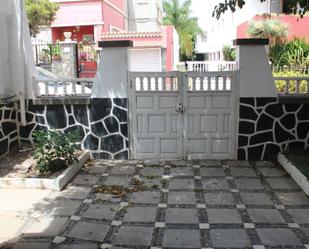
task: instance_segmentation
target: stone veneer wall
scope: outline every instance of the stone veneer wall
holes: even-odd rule
[[[22,142],[27,142],[33,144],[32,135],[33,131],[37,129],[56,129],[65,132],[76,129],[79,131],[81,139],[79,146],[83,149],[90,150],[94,158],[105,159],[128,159],[128,154],[129,146],[128,137],[127,98],[102,98],[98,99],[91,99],[89,105],[85,104],[81,105],[33,105],[32,100],[28,100],[28,106],[26,116],[28,125],[20,128],[20,137]]]
[[[284,104],[278,103],[278,98],[240,98],[239,116],[240,114],[239,124],[238,149],[238,159],[243,160],[275,160],[278,152],[281,152],[285,150],[289,147],[300,147],[305,149],[308,148],[309,140],[309,104]]]
[[[17,119],[16,115],[17,115],[14,103],[4,105],[0,106],[0,157],[4,156],[14,147],[18,144],[18,136]]]

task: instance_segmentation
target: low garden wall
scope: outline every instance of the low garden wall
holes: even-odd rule
[[[308,148],[309,140],[309,104],[303,103],[279,103],[279,98],[252,98],[240,98],[239,115],[238,155],[238,159],[243,160],[276,160],[278,152],[282,152],[290,147]]]
[[[78,144],[81,149],[89,150],[94,158],[105,159],[128,159],[128,150],[129,146],[128,137],[127,98],[102,98],[100,99],[91,99],[89,104],[60,104],[34,105],[32,100],[28,100],[26,116],[27,125],[19,127],[19,135],[22,143],[26,143],[33,144],[32,133],[38,129],[55,129],[63,132],[67,132],[73,130],[77,130],[80,135],[80,141]],[[1,108],[2,116],[1,120],[2,132],[0,132],[0,156],[7,153],[11,147],[17,143],[18,136],[17,133],[17,127],[14,118],[17,113],[8,107]]]
[[[13,104],[8,104],[0,107],[0,157],[6,154],[14,147],[18,145],[18,138],[24,143],[33,144],[32,133],[38,129],[56,129],[60,131],[67,132],[73,130],[78,130],[81,138],[79,144],[80,148],[88,150],[91,152],[93,158],[102,159],[128,159],[129,155],[128,120],[127,98],[95,98],[90,100],[90,104],[53,104],[35,105],[32,100],[27,101],[27,110],[26,114],[27,126],[21,126],[18,130],[17,119],[18,113]],[[282,152],[289,148],[298,147],[306,149],[309,144],[309,103],[279,103],[279,98],[259,98],[247,97],[245,98],[240,98],[239,112],[238,155],[238,160],[276,160],[278,152]]]
[[[9,104],[3,105],[0,106],[0,157],[5,155],[13,148],[17,146],[18,142],[17,114],[16,109],[13,102]]]

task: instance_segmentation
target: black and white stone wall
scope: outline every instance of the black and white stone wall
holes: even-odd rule
[[[16,114],[17,116],[16,109],[13,103],[12,103],[0,106],[0,157],[4,156],[13,148],[18,145],[18,136],[17,119]]]
[[[67,132],[71,130],[78,130],[81,138],[79,145],[83,149],[89,150],[92,154],[94,158],[107,159],[128,159],[129,142],[128,141],[128,118],[127,99],[123,98],[101,98],[99,99],[91,99],[90,105],[33,105],[31,100],[28,101],[28,110],[26,116],[28,124],[24,127],[20,127],[20,135],[21,141],[33,144],[32,135],[33,131],[37,129],[56,129],[60,131]]]
[[[275,160],[278,153],[292,147],[308,148],[309,140],[309,104],[279,104],[277,98],[240,98],[240,105],[239,113],[240,117],[239,122],[238,149],[238,159],[243,160]]]

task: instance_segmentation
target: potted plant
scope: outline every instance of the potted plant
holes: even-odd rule
[[[61,57],[60,52],[61,54],[60,44],[59,40],[57,40],[55,45],[52,48],[52,57],[53,61],[61,61]]]

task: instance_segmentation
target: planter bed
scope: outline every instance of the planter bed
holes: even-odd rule
[[[308,178],[309,170],[309,161],[308,159],[309,155],[305,155],[303,151],[303,156],[299,153],[293,154],[295,153],[289,153],[286,155],[284,155],[280,153],[278,155],[278,161],[290,175],[303,191],[309,196],[309,182]],[[306,164],[308,164],[308,167],[305,167]]]
[[[61,171],[50,174],[51,175],[33,177],[29,176],[23,177],[18,177],[17,173],[15,178],[11,176],[9,177],[5,176],[0,178],[0,188],[30,188],[49,189],[61,191],[68,183],[79,171],[84,164],[90,159],[90,153],[87,151],[85,151],[80,154],[78,158],[79,162],[78,163],[74,163],[65,169]]]

